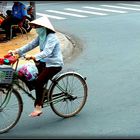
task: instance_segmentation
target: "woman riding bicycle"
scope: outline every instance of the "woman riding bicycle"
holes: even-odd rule
[[[43,99],[42,101],[43,95],[43,88],[45,83],[51,78],[59,72],[60,72],[64,64],[61,49],[60,43],[55,33],[56,32],[54,28],[47,17],[42,17],[37,19],[36,19],[29,23],[33,28],[35,28],[38,35],[38,36],[29,43],[20,48],[16,49],[17,50],[12,51],[12,53],[21,55],[33,49],[38,46],[40,47],[40,52],[34,55],[27,55],[26,58],[28,60],[32,59],[33,60],[34,60],[39,72],[37,79],[35,79],[34,85],[36,93],[36,99],[34,105],[34,110],[29,116],[35,117],[40,115],[41,113],[42,115]]]

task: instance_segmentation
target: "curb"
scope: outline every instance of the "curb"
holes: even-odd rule
[[[62,52],[64,60],[64,61],[68,59],[70,59],[68,58],[72,55],[74,47],[75,47],[75,44],[69,36],[64,33],[60,32],[55,33],[57,34],[58,38],[60,41],[61,46],[62,48]]]

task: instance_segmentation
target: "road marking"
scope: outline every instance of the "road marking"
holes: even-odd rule
[[[50,15],[46,14],[40,13],[37,12],[36,14],[40,16],[46,16],[50,18],[59,19],[66,19],[66,18],[55,16]]]
[[[130,10],[140,11],[140,9],[136,8],[125,7],[119,6],[107,5],[101,5],[101,6],[113,8],[117,8]]]
[[[98,15],[108,15],[108,14],[96,12],[88,11],[83,10],[85,11],[76,9],[70,8],[65,8],[65,10],[73,11],[78,12],[91,14]]]
[[[87,16],[75,14],[64,12],[53,10],[47,10],[45,11],[50,12],[60,14],[73,16],[78,17],[87,17]]]
[[[140,7],[140,5],[138,4],[122,3],[116,3],[117,5],[101,5],[99,6],[109,7],[107,8],[98,8],[100,7],[96,8],[98,7],[84,6],[80,8],[82,8],[95,10],[99,10],[108,12],[123,13],[128,13],[128,11],[121,10],[111,9],[108,8],[118,8],[127,10],[131,10],[140,11],[140,8],[134,8],[136,7]],[[77,12],[81,13],[85,13],[97,15],[109,15],[106,13],[104,13],[92,11],[89,10],[89,11],[81,9],[68,8],[64,8],[64,10],[72,11],[75,12],[75,13],[71,13],[65,12],[54,10],[45,10],[45,11],[58,14],[67,15],[77,17],[88,17],[88,16],[76,14],[76,11]],[[67,18],[59,16],[47,14],[39,13],[37,11],[36,15],[42,16],[46,16],[50,18],[57,19],[67,19]],[[119,5],[117,4],[123,5],[125,6],[117,6]],[[136,6],[132,8],[133,7],[126,7],[129,6]]]
[[[109,9],[99,8],[93,7],[85,6],[82,8],[92,9],[96,10],[100,10],[110,12],[123,13],[127,13],[127,11],[114,10]]]
[[[129,4],[119,3],[117,4],[129,6],[140,7],[140,5],[133,4]]]

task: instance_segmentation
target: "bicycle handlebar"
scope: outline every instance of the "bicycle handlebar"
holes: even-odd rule
[[[18,59],[22,57],[25,58],[26,58],[25,55],[25,54],[21,56],[17,55],[19,54],[15,54],[12,52],[10,52],[5,55],[3,56],[5,57],[1,57],[0,60],[0,65],[6,64],[7,65],[13,65]]]

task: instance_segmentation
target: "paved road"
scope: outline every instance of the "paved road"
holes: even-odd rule
[[[139,2],[120,2],[105,2],[102,1],[98,2],[74,2],[71,1],[67,2],[58,2],[38,5],[37,9],[37,13],[48,14],[52,16],[51,20],[57,29],[73,37],[77,46],[81,51],[79,54],[74,56],[73,60],[66,63],[65,68],[71,68],[81,73],[82,75],[87,76],[87,80],[89,91],[88,101],[80,114],[75,117],[67,119],[63,119],[53,114],[53,113],[49,108],[44,110],[43,115],[35,119],[29,118],[28,115],[33,107],[31,101],[23,95],[25,100],[23,116],[17,126],[7,133],[0,136],[2,138],[7,138],[5,137],[13,138],[17,137],[22,138],[32,137],[33,138],[96,138],[118,137],[116,138],[125,137],[131,138],[134,137],[140,137],[140,131],[139,127],[140,117],[140,86],[139,82],[140,74],[139,70],[140,68],[140,54],[139,56],[140,32],[139,27],[140,23],[139,16],[140,16],[139,9],[140,11]],[[69,14],[63,13],[65,8],[71,8],[81,10],[85,9],[85,5],[87,7],[102,8],[109,9],[99,12],[108,15],[91,14],[83,12],[71,12],[79,16],[73,16]],[[124,11],[124,13],[114,12],[108,10],[113,10]],[[65,19],[54,18],[54,16],[60,17]],[[54,10],[55,10],[60,11],[55,14]],[[96,11],[87,9],[89,11]],[[47,11],[45,10],[52,10],[54,11]]]

